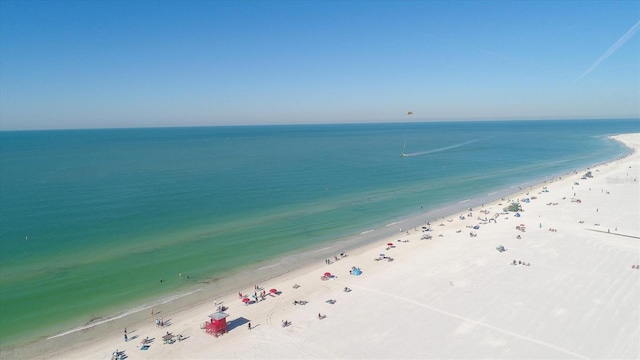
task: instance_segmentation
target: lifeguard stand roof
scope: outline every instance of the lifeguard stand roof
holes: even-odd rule
[[[220,320],[225,318],[229,316],[229,315],[223,312],[215,312],[217,313],[210,314],[208,317],[215,320]]]

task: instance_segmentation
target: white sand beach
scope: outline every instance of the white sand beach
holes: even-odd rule
[[[27,354],[15,348],[14,357],[65,359],[111,359],[114,351],[123,352],[127,359],[305,359],[515,358],[520,359],[597,358],[640,359],[640,156],[636,150],[632,155],[529,188],[511,196],[431,223],[427,232],[420,228],[400,233],[387,240],[352,251],[330,264],[321,263],[294,271],[258,285],[267,291],[277,289],[280,293],[266,296],[266,300],[244,305],[236,292],[216,299],[217,303],[227,307],[228,333],[218,337],[206,333],[201,326],[215,310],[214,301],[179,311],[165,311],[160,305],[145,321],[127,324],[128,341],[124,343],[122,330],[105,333],[92,328],[72,340],[59,337],[51,340],[46,354]],[[615,137],[635,149],[640,148],[640,134],[628,134]],[[523,211],[506,213],[502,209],[519,200]],[[164,345],[162,337],[168,333],[186,338]],[[154,320],[160,317],[169,324],[163,328],[157,327]],[[148,337],[151,341],[147,350],[141,350],[141,341]],[[254,288],[237,289],[244,294],[253,295]],[[362,275],[350,275],[353,266],[362,270]],[[326,271],[336,276],[327,280],[320,279]],[[294,305],[294,301],[307,301],[305,305]],[[582,178],[588,170],[593,178]],[[286,328],[281,325],[284,320],[291,322]],[[394,259],[379,259],[381,254]]]

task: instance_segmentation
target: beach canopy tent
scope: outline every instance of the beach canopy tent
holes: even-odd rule
[[[212,320],[206,324],[206,332],[210,334],[217,335],[223,334],[227,332],[227,324],[226,319],[229,315],[223,312],[216,312],[208,316]]]

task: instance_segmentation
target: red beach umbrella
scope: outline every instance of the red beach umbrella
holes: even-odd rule
[[[326,272],[325,271],[324,276],[329,277],[331,277],[331,273],[330,272]]]
[[[277,289],[272,288],[271,290],[270,288],[270,293],[277,293]]]
[[[391,243],[387,243],[388,246],[392,246],[395,244]]]
[[[245,297],[245,299],[244,297],[242,301],[245,303],[247,303],[251,300],[249,298]]]

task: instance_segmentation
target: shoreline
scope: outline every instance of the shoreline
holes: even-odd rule
[[[143,312],[146,309],[142,309],[126,317],[115,320],[104,319],[111,323],[106,326],[99,326],[88,324],[85,329],[81,329],[72,334],[61,336],[43,341],[39,341],[36,343],[42,343],[42,350],[46,349],[46,352],[38,353],[36,344],[31,344],[2,351],[2,358],[10,358],[12,353],[19,357],[57,357],[55,356],[65,357],[69,355],[64,352],[72,349],[82,357],[82,354],[91,354],[85,350],[84,346],[99,348],[95,345],[88,345],[94,343],[96,339],[101,338],[97,343],[113,342],[115,347],[124,347],[121,338],[118,343],[112,339],[114,330],[125,326],[134,328],[134,324],[141,322],[140,324],[149,320],[149,314]],[[318,272],[317,269],[326,268],[315,263],[316,255],[318,260],[325,254],[331,252],[336,255],[341,251],[333,248],[341,247],[345,248],[349,256],[347,259],[366,256],[373,251],[381,246],[375,244],[378,240],[374,239],[369,243],[362,244],[358,243],[353,243],[354,249],[343,245],[348,242],[349,237],[335,242],[322,244],[322,249],[309,249],[301,253],[296,257],[306,259],[293,268],[283,273],[276,273],[272,276],[264,278],[260,283],[284,283],[304,276],[310,272],[314,273]],[[171,314],[172,317],[176,318],[176,324],[178,317],[182,318],[182,314],[187,313],[192,313],[194,308],[214,308],[210,303],[207,307],[207,297],[211,302],[212,294],[204,294],[205,291],[199,291],[203,294],[197,294],[203,296],[203,300],[195,304],[191,304],[192,309],[181,308],[182,299],[177,299],[169,306],[164,309],[163,306],[159,306],[161,313]],[[518,189],[515,192],[508,195],[498,196],[498,200],[492,201],[488,204],[483,204],[487,207],[494,207],[494,212],[496,205],[507,200],[499,200],[502,198],[514,198],[526,191],[541,188],[548,185],[554,185],[560,182],[568,182],[567,178],[580,173],[580,171],[573,171],[564,175],[552,178],[535,185],[527,186],[524,190]],[[243,273],[254,274],[259,270],[263,270],[276,268],[281,264],[278,262],[274,265],[270,265],[266,264],[261,268],[243,271],[230,278],[225,281],[232,283],[239,278],[245,279],[238,287],[246,288],[250,284],[251,276],[243,277]],[[224,302],[233,304],[232,309],[235,312],[242,312],[247,311],[252,312],[254,307],[261,307],[262,303],[253,304],[246,309],[243,307],[238,309],[236,302],[232,300],[234,295],[226,290],[225,295],[218,296],[218,298],[224,298]],[[476,211],[473,199],[468,199],[452,205],[423,214],[416,215],[414,219],[423,218],[429,214],[433,213],[446,212],[457,205],[464,206],[471,205]],[[399,237],[406,238],[412,242],[423,244],[415,237],[420,235],[415,229],[409,231],[409,234],[400,233],[396,232],[395,235],[385,237],[391,241],[395,242],[395,238]],[[597,168],[605,168],[616,162],[624,161],[637,157],[637,150],[635,150],[624,158],[613,159],[604,163],[591,166],[586,169]],[[136,358],[141,354],[148,356],[156,357],[161,353],[151,351],[142,353],[131,350],[127,350],[128,355],[135,354]],[[405,224],[413,224],[408,218],[399,222],[392,222],[375,229],[377,231],[386,227]],[[424,247],[433,247],[436,242],[436,246],[442,246],[444,242],[435,237],[430,241],[423,241],[428,245]],[[443,216],[449,218],[454,218],[448,220],[458,221],[453,219],[459,215],[466,213],[466,211],[458,211],[449,212]],[[202,322],[211,311],[201,311],[199,316]],[[210,338],[211,344],[207,345],[218,347],[219,339],[214,340]],[[370,261],[361,264],[365,273],[370,265]],[[209,357],[209,353],[195,353],[197,357]],[[284,293],[292,293],[291,286],[282,289]],[[147,325],[136,325],[135,328],[139,329],[146,328]],[[196,333],[200,330],[191,328],[190,333]],[[435,231],[441,230],[437,226],[432,225]],[[574,355],[579,354],[568,351],[564,353]],[[174,353],[173,356],[186,356],[179,353]],[[28,348],[33,347],[34,352],[30,353]],[[100,354],[101,358],[111,353]],[[327,356],[330,357],[344,357],[339,354],[336,356]],[[165,346],[162,344],[158,344],[153,347]],[[340,278],[345,277],[342,272]],[[294,253],[287,256],[296,256]],[[285,255],[280,261],[287,258]],[[187,341],[184,346],[189,346]],[[430,221],[436,222],[435,218]],[[230,332],[228,338],[233,334]],[[448,238],[449,234],[443,237]],[[244,357],[243,354],[237,357]],[[619,141],[618,136],[614,136]],[[419,252],[424,250],[415,250]],[[243,330],[236,332],[245,332]],[[57,349],[54,353],[51,351]],[[192,357],[187,354],[186,357]],[[447,221],[444,226],[448,225]],[[628,136],[624,134],[622,137]],[[347,353],[346,357],[350,357]],[[352,237],[357,239],[357,236]],[[315,255],[312,258],[311,254]],[[184,299],[185,303],[188,300]],[[58,344],[51,344],[53,342]],[[117,330],[116,333],[120,334]],[[196,336],[195,334],[190,336]],[[190,352],[189,354],[195,354]]]
[[[14,260],[9,256],[4,268],[5,290],[10,292],[3,299],[5,321],[2,336],[4,345],[22,343],[60,333],[84,324],[128,311],[141,305],[181,292],[187,287],[203,283],[261,261],[265,257],[276,258],[296,247],[298,251],[320,241],[334,242],[348,234],[378,227],[396,219],[406,219],[409,213],[418,214],[422,205],[435,208],[447,205],[447,200],[456,199],[463,200],[529,181],[534,177],[557,174],[624,155],[625,147],[604,137],[613,130],[590,131],[584,140],[565,142],[558,137],[548,138],[545,134],[553,128],[564,129],[564,125],[554,123],[540,132],[532,143],[523,147],[513,143],[514,136],[504,136],[501,145],[460,150],[467,155],[450,159],[461,166],[440,166],[429,157],[399,160],[396,153],[384,150],[371,159],[369,154],[351,164],[357,167],[372,161],[387,180],[380,181],[370,176],[357,176],[349,191],[334,192],[318,183],[309,201],[293,201],[292,206],[278,207],[264,213],[238,213],[220,222],[198,210],[197,198],[192,208],[188,201],[177,201],[175,216],[165,217],[148,212],[147,220],[120,223],[112,229],[99,224],[74,226],[72,213],[61,214],[60,221],[70,221],[64,228],[44,236],[38,233],[38,227],[28,231],[16,230],[27,226],[21,221],[29,218],[16,216],[21,211],[8,211],[10,205],[2,208],[16,218],[8,222],[16,225],[4,228],[3,239],[15,238],[20,240],[29,232],[29,242],[14,241],[5,243],[22,250]],[[534,150],[529,157],[502,149],[535,149],[538,141],[550,141],[551,152],[541,151],[543,162]],[[202,181],[185,181],[189,194],[214,194]],[[94,239],[91,246],[71,246],[66,253],[63,245],[71,238]],[[252,201],[250,196],[239,199],[225,195],[225,208]],[[286,189],[300,191],[306,183],[286,180]],[[245,251],[248,243],[261,248],[262,239],[268,244],[264,251]],[[505,127],[506,135],[518,128],[527,123],[518,122]],[[347,133],[371,139],[366,128]],[[138,206],[128,207],[129,201],[120,201],[124,212],[135,210]],[[569,149],[566,144],[581,144],[585,139],[588,147]],[[7,204],[28,204],[4,195]],[[82,292],[99,284],[98,291],[87,292],[85,301],[77,301],[85,296]],[[482,168],[496,169],[500,175],[480,172]],[[181,214],[187,214],[198,221],[184,222]],[[314,173],[293,167],[288,172]],[[479,131],[484,131],[485,125],[468,125]],[[59,209],[82,209],[82,204],[70,207],[63,206]],[[158,224],[159,232],[144,224]],[[179,273],[190,275],[190,279],[177,277]],[[43,285],[33,288],[28,285],[39,282]],[[214,258],[220,250],[221,262]],[[72,307],[66,299],[76,303]],[[54,198],[47,204],[56,204]],[[38,299],[53,298],[47,302]],[[294,175],[283,179],[296,179]],[[54,215],[42,219],[55,219]],[[165,279],[161,286],[157,280]]]

